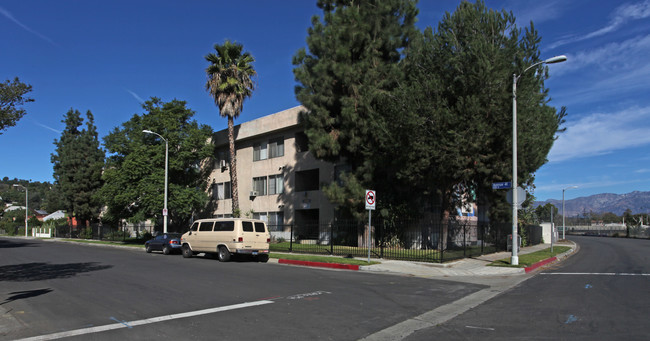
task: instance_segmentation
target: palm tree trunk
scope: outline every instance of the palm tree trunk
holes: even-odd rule
[[[234,217],[239,217],[240,213],[238,197],[238,186],[236,166],[236,154],[235,150],[234,127],[234,118],[230,115],[228,115],[228,137],[229,141],[230,161],[230,173],[232,189],[232,213]]]

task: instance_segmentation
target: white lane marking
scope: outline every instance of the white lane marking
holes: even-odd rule
[[[323,291],[316,291],[316,292],[301,294],[290,296],[286,297],[286,299],[293,300],[299,299],[303,299],[307,297],[317,296],[325,294],[331,294],[331,292]]]
[[[493,328],[482,327],[470,326],[466,326],[466,328],[472,329],[487,330],[491,331],[495,331],[495,329]]]
[[[183,313],[167,315],[128,322],[124,322],[101,326],[80,329],[32,337],[16,340],[18,341],[53,340],[68,337],[89,334],[124,328],[130,328],[136,326],[184,318],[221,312],[274,303],[273,301],[261,300],[262,301],[249,302],[238,304]]]
[[[542,275],[586,275],[605,276],[650,276],[650,274],[646,273],[539,273]]]

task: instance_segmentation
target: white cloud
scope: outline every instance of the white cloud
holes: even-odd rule
[[[608,154],[622,149],[641,146],[650,144],[650,107],[636,107],[609,114],[597,113],[584,117],[574,122],[566,122],[567,131],[559,136],[555,142],[548,156],[550,162],[556,162],[571,159]]]
[[[581,51],[577,53],[567,55],[567,63],[554,65],[551,72],[553,76],[558,76],[570,72],[575,72],[587,67],[601,66],[602,69],[619,72],[622,70],[627,70],[636,71],[641,67],[648,65],[647,61],[647,57],[650,52],[650,34],[644,36],[640,36],[620,42],[610,43],[595,49]]]
[[[647,92],[650,75],[650,64],[646,61],[650,53],[650,33],[620,42],[610,43],[600,47],[567,55],[568,62],[554,65],[549,69],[552,77],[562,77],[561,83],[574,85],[564,87],[562,91],[554,93],[552,97],[563,105],[580,104],[602,101],[605,97],[612,100],[617,96],[624,96],[628,97],[635,92]],[[637,99],[645,100],[646,96],[642,96]]]
[[[14,17],[10,12],[5,9],[1,7],[0,8],[0,14],[1,14],[8,19],[12,21],[19,26],[25,30],[37,36],[55,46],[58,46],[55,42],[48,37],[36,31],[25,25]]]
[[[551,49],[564,45],[589,39],[601,36],[615,31],[631,21],[650,17],[650,0],[646,0],[642,2],[632,4],[628,3],[620,6],[615,10],[613,16],[610,20],[607,25],[595,31],[579,36],[568,37],[552,44],[548,47]]]

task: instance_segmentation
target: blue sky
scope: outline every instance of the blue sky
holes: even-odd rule
[[[228,39],[239,41],[256,59],[257,89],[245,105],[237,124],[299,105],[295,98],[291,58],[299,48],[304,47],[311,16],[321,13],[313,0],[251,1],[144,1],[0,0],[0,81],[17,77],[33,86],[32,96],[36,101],[24,106],[29,113],[0,136],[0,176],[38,181],[53,181],[50,154],[55,150],[53,142],[64,128],[63,116],[71,107],[82,112],[92,111],[101,138],[135,114],[142,114],[141,102],[152,96],[168,101],[174,98],[187,101],[199,123],[208,124],[215,130],[225,129],[226,124],[205,89],[205,55],[213,50],[213,45]],[[549,162],[537,171],[535,195],[538,200],[561,199],[563,188],[575,185],[580,187],[566,191],[566,199],[601,193],[626,193],[637,190],[650,191],[650,11],[650,0],[613,1],[565,0],[533,1],[526,0],[488,1],[488,7],[513,11],[520,27],[533,21],[542,38],[542,59],[562,54],[568,57],[567,63],[549,65],[551,78],[546,83],[552,98],[551,105],[568,108],[567,132],[559,135],[548,157]],[[436,27],[445,12],[454,10],[460,1],[424,1],[420,3],[419,27]]]

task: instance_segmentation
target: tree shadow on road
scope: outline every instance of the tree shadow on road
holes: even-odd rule
[[[38,245],[35,243],[27,242],[22,240],[12,241],[4,240],[0,240],[0,249],[10,248],[29,247],[33,247]]]
[[[53,279],[69,278],[77,275],[77,274],[108,269],[112,267],[108,265],[101,265],[95,262],[89,262],[85,263],[54,264],[44,263],[31,263],[12,265],[0,266],[0,282],[5,281],[20,282],[33,281],[37,281]]]
[[[45,294],[46,294],[52,291],[53,290],[48,288],[46,289],[38,289],[25,291],[21,291],[9,293],[10,296],[1,303],[0,304],[1,305],[14,301],[21,299],[29,298],[39,296]]]

